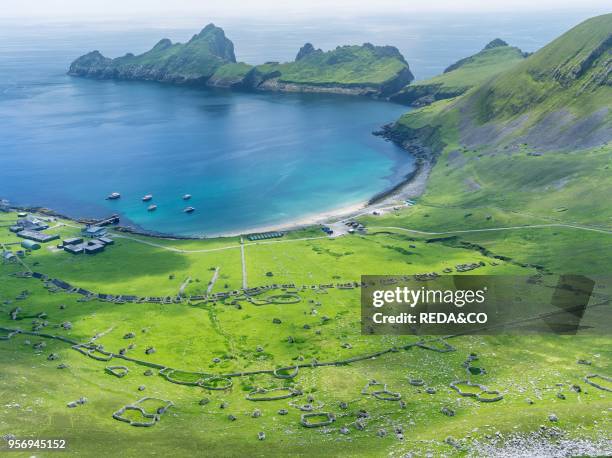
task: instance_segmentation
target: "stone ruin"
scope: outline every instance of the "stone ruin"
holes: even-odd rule
[[[301,415],[300,424],[305,427],[310,428],[314,428],[326,426],[332,424],[336,419],[334,414],[326,412],[317,413],[306,413]],[[322,417],[324,418],[320,421],[311,421],[308,419]]]
[[[170,401],[165,400],[158,398],[146,397],[140,399],[134,403],[126,405],[117,411],[113,413],[112,417],[118,421],[125,422],[136,427],[151,427],[161,420],[162,415],[172,406],[175,405]],[[145,420],[146,421],[135,421],[123,416],[128,411],[138,411]],[[143,405],[150,401],[155,401],[162,406],[157,408],[156,408],[153,413],[147,411],[147,410]]]

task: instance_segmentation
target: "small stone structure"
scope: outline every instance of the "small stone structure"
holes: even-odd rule
[[[128,367],[119,365],[120,366],[109,366],[105,368],[105,372],[109,374],[113,375],[119,378],[121,378],[125,376],[129,373],[129,371]]]
[[[329,425],[336,420],[335,416],[331,413],[325,412],[319,413],[306,413],[301,415],[300,423],[305,427],[309,428],[313,428],[325,426]],[[320,421],[309,421],[310,418],[315,418],[318,417],[324,417],[324,419]]]

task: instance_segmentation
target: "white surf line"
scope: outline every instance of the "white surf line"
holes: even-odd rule
[[[241,250],[242,274],[242,287],[245,291],[248,288],[247,283],[247,277],[246,264],[245,253],[243,240],[242,236],[240,240],[241,242],[240,248]]]
[[[558,224],[523,225],[525,226],[513,226],[493,228],[474,229],[464,230],[459,230],[439,232],[430,232],[398,227],[372,226],[368,227],[368,229],[382,229],[397,230],[426,235],[443,235],[461,233],[471,233],[480,232],[497,231],[512,230],[536,228],[540,228],[563,227],[596,232],[608,234],[612,235],[612,231],[581,226],[556,223]]]
[[[216,266],[215,271],[208,285],[207,290],[207,294],[210,294],[218,278],[220,267],[217,267]]]

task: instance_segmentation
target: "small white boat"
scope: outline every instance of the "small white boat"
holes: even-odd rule
[[[120,198],[121,196],[121,194],[117,192],[114,192],[109,195],[108,195],[106,199],[109,200],[115,200]]]
[[[143,197],[142,196],[142,201],[146,202],[152,200],[153,196],[150,194],[148,194]]]
[[[153,204],[148,206],[147,210],[151,212],[151,211],[155,211],[157,209],[157,205]]]
[[[190,194],[186,194],[183,196],[183,200],[187,200],[191,199],[192,195]]]
[[[191,212],[195,211],[195,208],[194,207],[186,207],[183,211],[186,213],[193,213]]]

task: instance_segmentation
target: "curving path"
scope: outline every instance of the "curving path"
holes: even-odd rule
[[[526,229],[560,227],[577,229],[608,234],[612,235],[612,230],[600,229],[585,226],[557,223],[553,223],[549,224],[528,225],[518,226],[512,226],[492,228],[474,229],[459,230],[439,232],[432,232],[389,226],[369,226],[368,229],[396,230],[425,235],[445,235],[463,233],[471,233],[495,231],[500,231]]]

